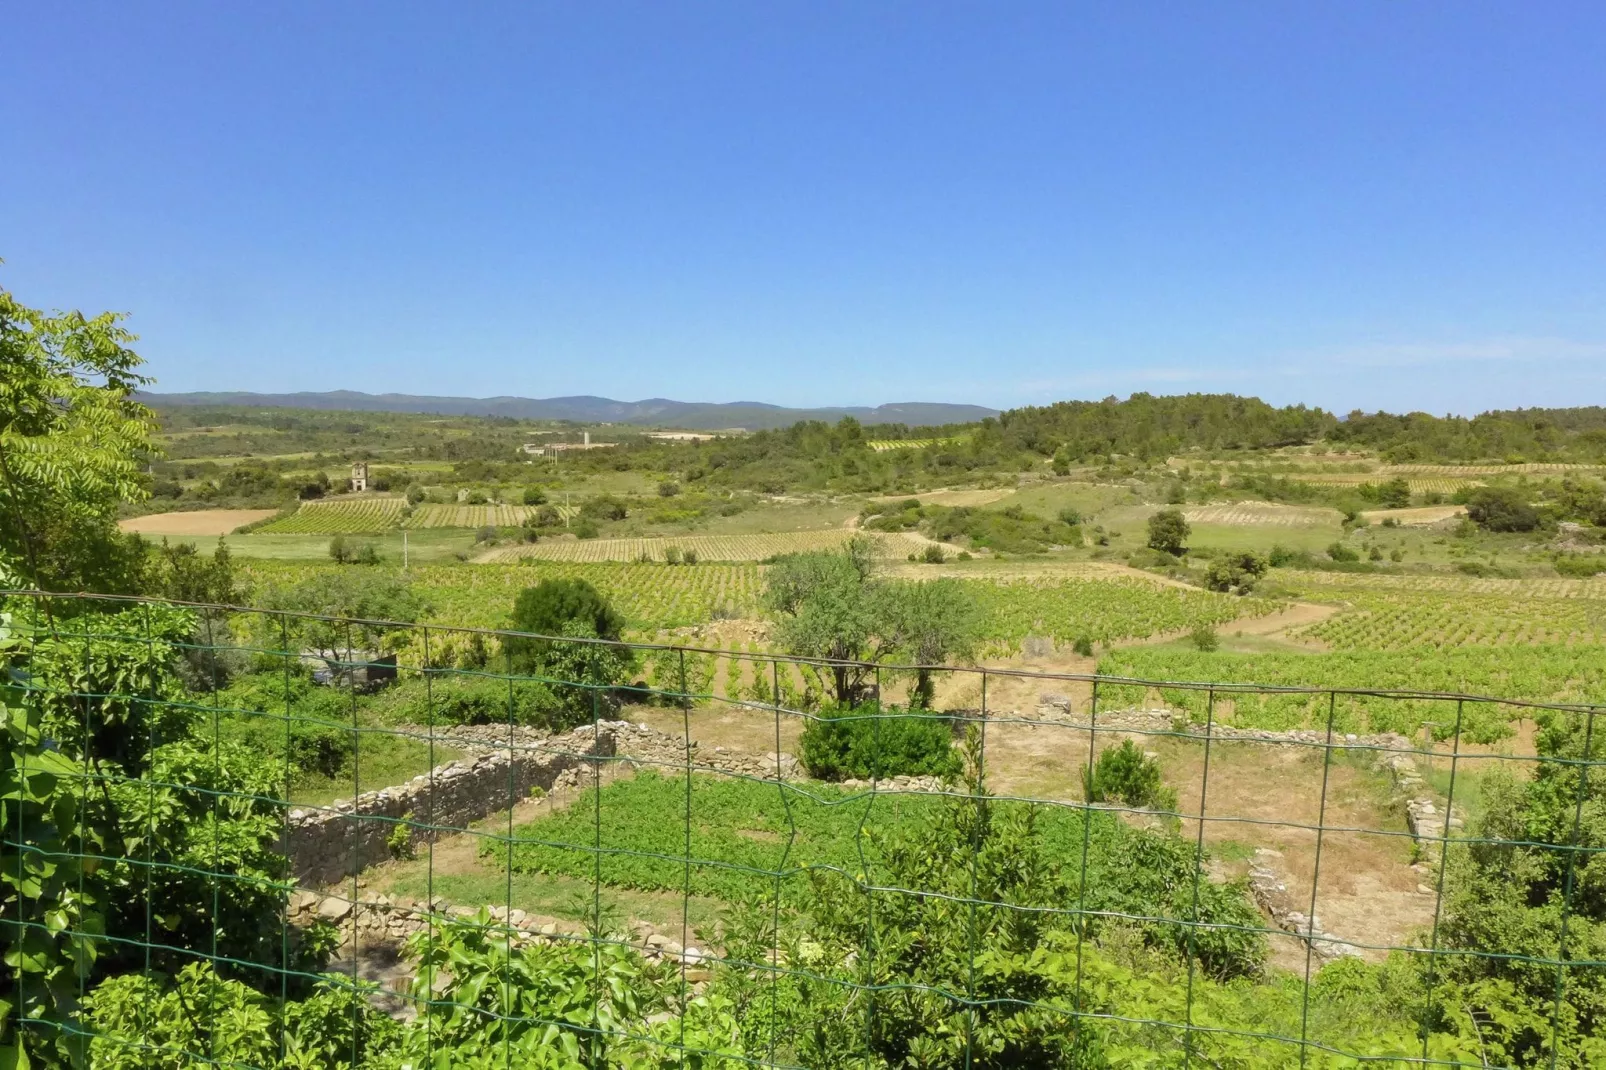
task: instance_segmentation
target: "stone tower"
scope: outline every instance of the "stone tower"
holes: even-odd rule
[[[350,483],[352,492],[365,492],[368,488],[369,469],[366,462],[359,461],[352,465]]]

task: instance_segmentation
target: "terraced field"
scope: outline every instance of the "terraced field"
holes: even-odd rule
[[[509,563],[523,560],[605,562],[665,561],[669,547],[694,551],[700,561],[761,561],[781,554],[836,548],[857,533],[843,528],[784,533],[582,540],[556,539],[495,550],[480,559],[487,563]],[[927,541],[917,536],[902,534],[874,534],[885,556],[899,558],[923,549]]]
[[[901,449],[919,449],[939,445],[958,444],[966,440],[962,437],[883,440],[871,440],[866,443],[870,449],[879,452]]]
[[[1287,478],[1299,482],[1336,486],[1358,486],[1362,484],[1384,482],[1398,477],[1386,471],[1364,473],[1290,473]],[[1404,476],[1412,494],[1435,493],[1450,494],[1467,487],[1484,485],[1482,480],[1470,478],[1442,476],[1408,476]]]
[[[1520,474],[1549,474],[1598,473],[1606,469],[1602,466],[1577,463],[1524,463],[1511,465],[1443,465],[1405,464],[1385,466],[1382,470],[1388,477],[1399,476],[1442,476],[1470,478]]]
[[[374,497],[311,501],[303,502],[294,514],[257,530],[265,534],[379,534],[398,526],[406,503],[401,497],[381,498]]]
[[[1341,515],[1333,509],[1284,506],[1260,502],[1237,502],[1191,507],[1184,510],[1184,516],[1190,523],[1203,524],[1295,527],[1310,527],[1338,524]]]

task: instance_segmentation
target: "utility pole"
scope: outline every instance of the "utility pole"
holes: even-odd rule
[[[404,562],[403,566],[404,572],[408,570],[408,532],[404,527],[403,532],[403,542]]]

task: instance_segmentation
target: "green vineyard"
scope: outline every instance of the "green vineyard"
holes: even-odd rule
[[[838,548],[856,533],[845,528],[771,534],[715,535],[621,539],[554,539],[495,550],[483,559],[493,563],[508,563],[524,560],[587,562],[607,562],[664,561],[669,548],[694,552],[700,561],[760,561],[782,554]],[[924,548],[927,542],[916,536],[904,534],[872,534],[886,556],[900,558]]]
[[[380,534],[395,528],[401,520],[406,504],[402,498],[359,498],[339,500],[304,501],[292,515],[257,529],[263,534]]]
[[[1117,677],[1230,684],[1476,694],[1509,699],[1597,704],[1606,701],[1606,647],[1575,646],[1471,648],[1437,651],[1363,651],[1322,654],[1277,653],[1232,654],[1138,648],[1113,651],[1100,659],[1098,673]],[[1397,732],[1420,739],[1426,720],[1437,738],[1450,738],[1455,726],[1446,720],[1444,704],[1360,695],[1338,696],[1333,712],[1335,733]],[[1325,727],[1328,711],[1326,695],[1226,695],[1215,712],[1224,724],[1278,730],[1303,727]],[[1464,740],[1487,743],[1511,735],[1510,709],[1495,711],[1485,703],[1467,703],[1462,711]],[[1099,691],[1102,710],[1150,707],[1156,696],[1140,685],[1102,685]],[[1187,712],[1196,723],[1206,720],[1208,692],[1160,688],[1157,695],[1163,706]]]
[[[515,527],[521,525],[525,518],[536,512],[537,506],[495,504],[481,505],[446,504],[419,504],[403,523],[404,527],[416,529],[449,528]]]
[[[1338,650],[1391,649],[1426,647],[1606,644],[1606,602],[1580,599],[1467,595],[1448,598],[1402,592],[1354,592],[1347,612],[1303,630],[1302,636],[1317,639]]]
[[[989,638],[1012,649],[1028,636],[1043,636],[1066,644],[1082,637],[1100,643],[1189,631],[1199,625],[1220,626],[1238,618],[1261,616],[1281,608],[1281,604],[1267,599],[1233,597],[1198,590],[1167,586],[1137,578],[1121,578],[997,583],[972,581],[971,586],[987,617]]]

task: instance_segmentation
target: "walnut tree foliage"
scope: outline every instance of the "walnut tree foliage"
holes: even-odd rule
[[[88,317],[78,312],[48,314],[21,304],[11,293],[0,289],[0,567],[26,583],[46,589],[128,591],[136,589],[140,555],[139,540],[120,536],[115,525],[118,502],[142,500],[147,492],[140,479],[141,464],[152,453],[153,413],[133,399],[133,392],[149,380],[136,372],[143,360],[128,347],[135,339],[114,312]]]

